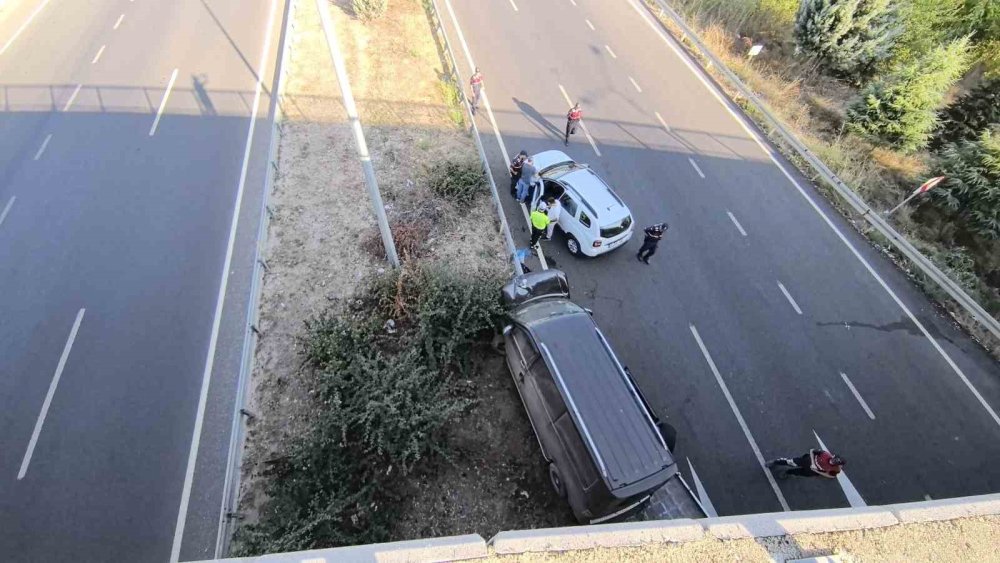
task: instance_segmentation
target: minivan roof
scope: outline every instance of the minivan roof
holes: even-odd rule
[[[618,221],[626,217],[629,213],[624,203],[604,181],[594,172],[589,168],[579,168],[559,177],[559,181],[563,182],[580,195],[595,212],[600,220]]]
[[[611,491],[626,487],[673,465],[674,461],[636,392],[589,314],[581,311],[577,314],[567,314],[539,319],[527,325],[539,344],[560,390],[588,448]]]

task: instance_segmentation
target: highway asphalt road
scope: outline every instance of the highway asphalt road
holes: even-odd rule
[[[772,160],[753,127],[736,116],[734,106],[714,93],[703,73],[671,46],[672,42],[637,0],[437,0],[465,81],[474,62],[483,71],[490,110],[476,116],[502,194],[507,193],[506,155],[557,148],[590,165],[615,188],[632,210],[640,227],[665,220],[671,228],[649,266],[635,260],[642,232],[624,247],[598,259],[575,259],[566,253],[561,235],[542,245],[548,259],[568,274],[576,300],[589,307],[656,410],[678,428],[680,465],[689,483],[700,482],[720,515],[925,500],[1000,491],[1000,368],[982,349],[941,316],[905,276],[851,228],[782,157]],[[772,480],[762,461],[804,452],[821,441],[848,460],[845,480]],[[585,127],[564,150],[561,137],[570,100],[582,102]],[[518,246],[528,246],[523,212],[503,197]],[[491,111],[503,144],[491,124]]]
[[[158,561],[210,557],[215,553],[237,373],[243,344],[251,270],[261,206],[274,107],[271,99],[285,0],[246,2],[235,0],[90,0],[12,0],[0,12],[0,286],[0,549],[4,560]],[[225,307],[217,309],[225,279]]]

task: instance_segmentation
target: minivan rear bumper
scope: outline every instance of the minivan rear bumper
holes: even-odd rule
[[[618,238],[609,240],[607,239],[600,239],[602,243],[601,247],[586,246],[581,244],[581,251],[585,256],[593,257],[608,253],[625,244],[631,239],[634,233],[634,228],[629,228],[631,229]]]

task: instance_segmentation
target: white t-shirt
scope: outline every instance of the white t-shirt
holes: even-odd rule
[[[547,211],[547,215],[551,222],[555,222],[559,219],[561,212],[561,205],[558,199],[555,203],[550,206]]]

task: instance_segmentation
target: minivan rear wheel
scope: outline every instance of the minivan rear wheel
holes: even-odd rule
[[[560,498],[566,498],[567,493],[565,484],[558,468],[554,463],[549,463],[549,472],[550,480],[555,491]]]
[[[566,244],[568,252],[574,256],[578,256],[581,254],[581,250],[580,243],[571,235],[567,235],[566,240]]]

